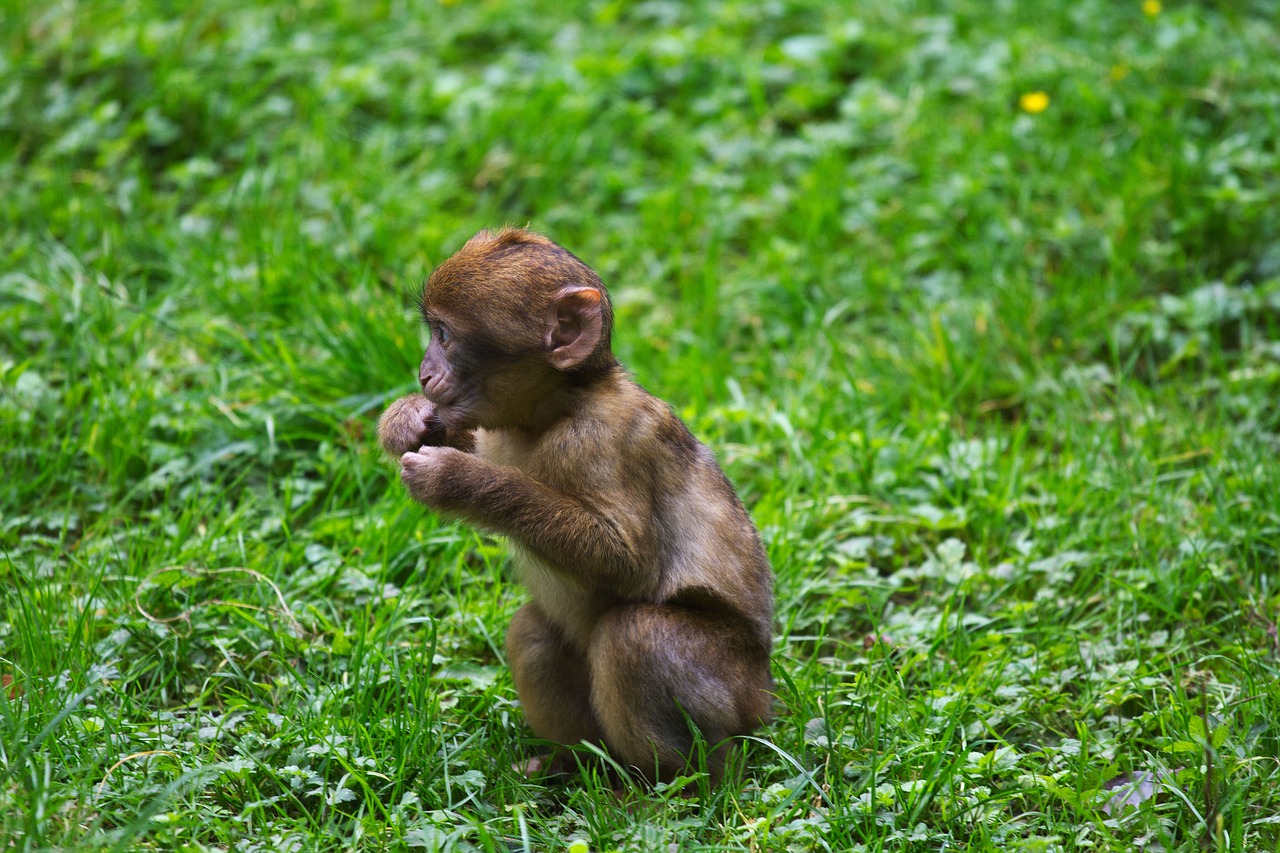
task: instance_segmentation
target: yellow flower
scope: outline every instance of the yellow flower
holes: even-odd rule
[[[1027,92],[1020,96],[1019,101],[1020,108],[1027,113],[1036,114],[1043,112],[1049,106],[1050,100],[1048,94],[1042,91]]]
[[[1145,15],[1153,18],[1160,14],[1162,10],[1162,3],[1158,0],[1143,0],[1142,6],[1142,10]]]

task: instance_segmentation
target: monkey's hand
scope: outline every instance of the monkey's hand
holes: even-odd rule
[[[393,458],[425,446],[439,446],[448,443],[448,432],[436,414],[432,403],[422,394],[411,394],[394,401],[381,416],[378,427],[378,435],[382,448]]]
[[[423,446],[415,452],[405,452],[400,459],[402,481],[415,501],[440,510],[456,509],[467,490],[471,463],[476,462],[475,458],[453,447]]]

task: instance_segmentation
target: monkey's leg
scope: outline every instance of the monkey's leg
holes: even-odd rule
[[[590,702],[589,670],[585,659],[546,618],[541,609],[534,603],[528,603],[517,612],[507,633],[507,655],[528,724],[539,737],[571,746],[583,740],[600,741],[601,732]]]
[[[695,740],[688,725],[691,720],[713,751],[707,756],[708,769],[714,781],[722,774],[726,748],[714,748],[728,737],[753,730],[770,716],[772,682],[767,651],[736,622],[687,608],[652,605],[622,605],[607,612],[598,623],[589,653],[592,684],[592,702],[607,745],[616,757],[650,775],[666,781],[688,768]]]

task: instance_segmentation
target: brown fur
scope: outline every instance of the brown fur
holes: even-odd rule
[[[507,635],[508,657],[528,721],[538,735],[557,742],[601,741],[620,759],[654,778],[669,779],[687,767],[693,746],[691,722],[713,748],[729,737],[749,732],[770,716],[772,571],[751,521],[714,459],[668,408],[631,381],[614,359],[609,344],[612,316],[605,287],[583,262],[545,238],[522,229],[479,233],[435,271],[424,288],[423,312],[434,333],[420,375],[425,393],[394,402],[380,421],[379,436],[388,453],[401,453],[402,479],[415,500],[510,538],[516,572],[533,599],[518,612]],[[718,777],[725,757],[722,747],[710,753],[709,770]]]
[[[427,446],[450,446],[469,452],[474,449],[474,435],[467,431],[449,430],[434,416],[431,403],[425,396],[416,394],[403,397],[393,402],[380,418],[378,428],[379,441],[387,453],[397,458],[403,454]]]
[[[438,309],[460,318],[472,332],[482,331],[486,339],[506,349],[518,349],[521,354],[541,348],[541,326],[530,322],[533,316],[546,307],[555,291],[566,284],[578,284],[593,287],[605,294],[604,313],[605,336],[591,367],[607,367],[616,364],[611,352],[608,330],[612,327],[612,310],[603,284],[593,271],[571,253],[541,235],[523,229],[505,228],[495,232],[483,229],[470,239],[461,250],[441,264],[431,276],[424,290],[424,307]],[[475,306],[483,306],[483,315],[478,314]]]

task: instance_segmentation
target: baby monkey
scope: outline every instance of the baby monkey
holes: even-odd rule
[[[418,371],[422,392],[397,399],[382,416],[378,428],[382,448],[399,459],[403,483],[415,501],[510,539],[514,570],[532,597],[515,615],[506,637],[507,655],[527,721],[536,735],[561,744],[603,743],[611,755],[653,780],[667,781],[691,768],[694,725],[711,747],[707,769],[714,780],[723,772],[726,738],[750,732],[771,716],[772,570],[753,524],[714,458],[671,410],[631,380],[611,351],[612,311],[606,288],[589,266],[551,240],[525,229],[479,232],[428,277],[420,305],[431,339]]]

